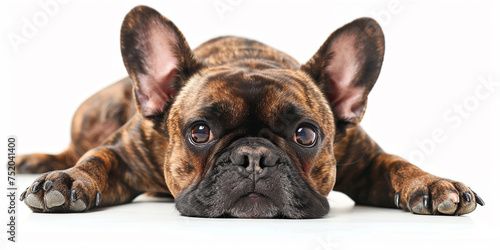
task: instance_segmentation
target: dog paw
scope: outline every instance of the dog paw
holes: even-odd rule
[[[101,198],[101,194],[97,189],[95,183],[83,174],[79,174],[74,171],[54,171],[42,175],[35,180],[31,186],[26,189],[20,196],[20,200],[25,202],[32,211],[37,212],[81,212],[86,211],[91,208],[99,206]]]
[[[452,215],[460,215],[469,213],[475,210],[478,204],[482,206],[485,205],[484,201],[472,190],[462,183],[440,178],[428,176],[414,179],[402,187],[402,190],[396,193],[394,199],[396,206],[408,211],[418,214],[437,215],[437,214]]]
[[[15,161],[17,165],[17,169],[18,173],[43,173],[51,171],[65,169],[69,167],[59,162],[58,162],[55,155],[43,154],[31,154],[29,155],[21,155],[16,157]]]

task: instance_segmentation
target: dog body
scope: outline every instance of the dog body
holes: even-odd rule
[[[308,63],[301,65],[288,55],[256,41],[234,37],[223,37],[211,40],[192,51],[175,25],[152,9],[142,6],[133,9],[127,16],[122,27],[122,56],[130,76],[101,91],[83,103],[74,116],[72,126],[72,142],[66,151],[58,155],[37,154],[18,158],[19,168],[25,172],[45,172],[20,196],[34,212],[81,212],[99,206],[115,205],[129,202],[142,193],[162,193],[174,196],[177,208],[183,215],[205,217],[252,217],[318,218],[328,213],[329,207],[326,197],[332,189],[344,192],[357,203],[385,207],[397,207],[420,214],[465,214],[473,211],[483,201],[464,184],[431,175],[402,159],[384,152],[358,125],[366,108],[366,99],[379,74],[384,52],[384,38],[380,27],[371,19],[358,19],[334,32]]]

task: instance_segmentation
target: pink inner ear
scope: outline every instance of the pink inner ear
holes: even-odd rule
[[[162,112],[164,107],[166,103],[174,94],[172,89],[169,89],[169,84],[173,79],[176,73],[176,69],[174,67],[166,76],[161,79],[157,79],[152,76],[148,75],[142,75],[138,76],[141,83],[139,92],[140,90],[141,97],[137,100],[139,101],[142,112],[145,116],[151,116]]]
[[[326,69],[326,73],[329,78],[329,82],[328,83],[331,89],[328,97],[332,100],[335,111],[339,117],[352,122],[361,115],[363,108],[363,100],[364,88],[360,86],[353,86],[353,82],[358,74],[360,63],[356,47],[356,36],[347,34],[336,38],[330,46],[329,50],[333,55]]]
[[[169,88],[177,72],[177,68],[178,60],[175,54],[174,49],[178,41],[174,33],[170,30],[159,23],[154,21],[149,25],[151,26],[144,38],[148,44],[146,74],[139,74],[138,77],[139,92],[143,95],[143,98],[139,98],[140,105],[143,113],[146,116],[154,115],[162,111],[166,103],[173,94],[173,90]]]

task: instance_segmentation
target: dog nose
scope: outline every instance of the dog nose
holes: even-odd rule
[[[230,155],[230,159],[233,164],[238,166],[240,170],[244,169],[247,173],[240,171],[242,174],[255,173],[259,174],[263,172],[263,168],[275,166],[278,158],[270,150],[266,148],[261,146],[255,147],[246,146],[242,146],[234,150]]]

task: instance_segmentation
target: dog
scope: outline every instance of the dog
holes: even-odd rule
[[[97,207],[124,204],[144,193],[174,197],[177,210],[184,216],[207,217],[274,218],[320,218],[330,211],[326,197],[333,189],[342,192],[359,204],[402,209],[417,214],[463,215],[473,211],[484,202],[476,193],[462,183],[429,174],[401,158],[384,152],[359,125],[367,107],[367,97],[378,77],[383,62],[385,46],[384,35],[377,22],[369,18],[357,19],[334,31],[307,63],[301,65],[291,56],[257,41],[236,37],[221,37],[213,39],[192,50],[177,27],[155,10],[145,6],[137,6],[127,14],[121,28],[121,50],[128,77],[102,90],[84,102],[74,116],[71,129],[72,142],[66,151],[57,155],[36,154],[21,156],[16,159],[20,172],[43,173],[19,197],[34,212],[83,212]]]

